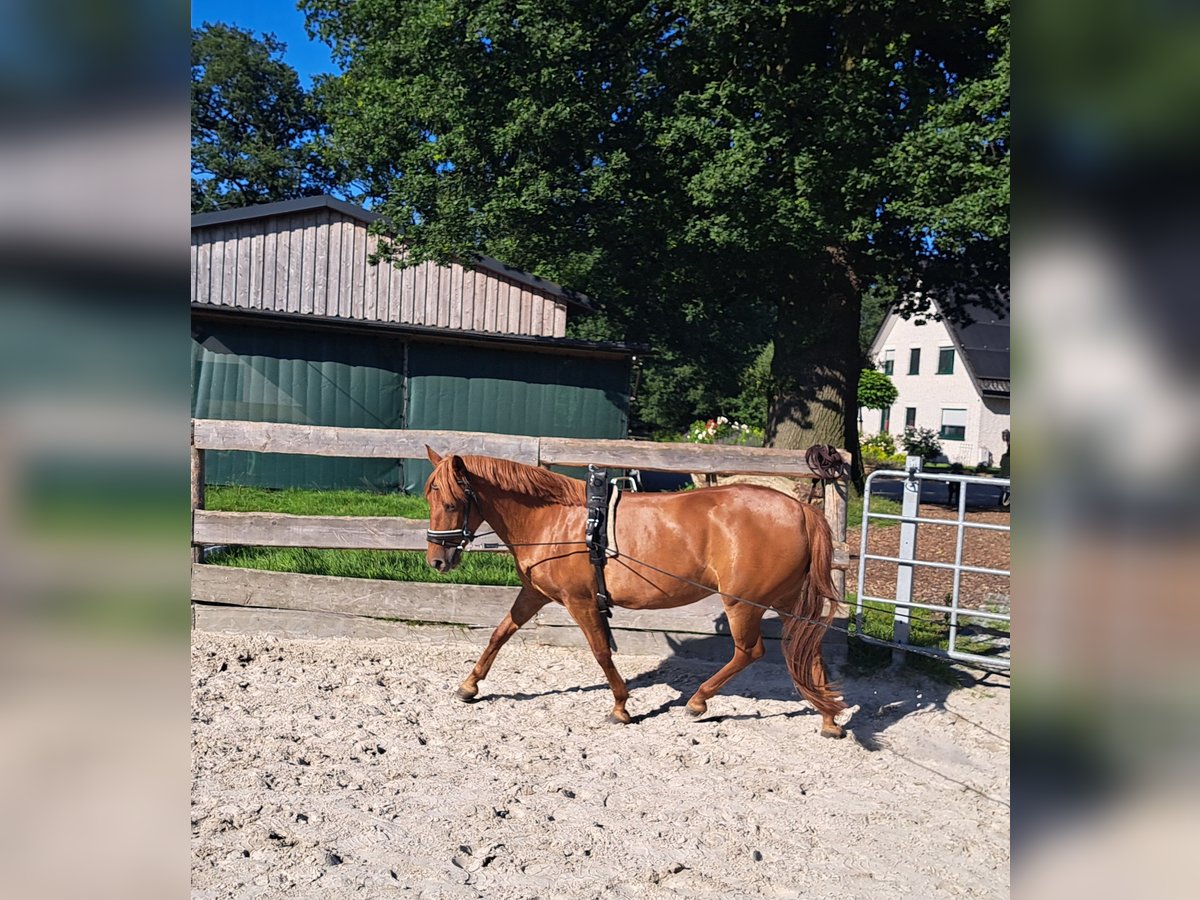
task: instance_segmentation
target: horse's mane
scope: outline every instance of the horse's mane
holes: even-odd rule
[[[469,476],[475,476],[505,490],[526,495],[537,504],[545,505],[582,506],[586,504],[585,483],[541,468],[487,456],[465,455],[461,457]],[[447,491],[458,500],[464,499],[461,489],[453,477],[450,467],[438,465],[431,477],[431,483],[437,483],[439,491]]]

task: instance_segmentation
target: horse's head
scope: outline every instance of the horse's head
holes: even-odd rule
[[[430,510],[429,528],[427,532],[427,563],[439,573],[448,573],[460,563],[462,550],[469,543],[483,518],[462,459],[456,455],[442,457],[427,446],[427,452],[434,469],[425,486],[425,494]]]

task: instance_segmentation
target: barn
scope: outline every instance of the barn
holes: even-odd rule
[[[567,317],[595,311],[590,298],[485,256],[445,266],[429,262],[405,268],[369,262],[379,239],[368,230],[377,215],[329,195],[193,215],[191,236],[192,408],[193,417],[354,427],[440,429],[583,438],[623,438],[627,435],[631,374],[641,347],[566,338]],[[418,490],[430,470],[425,462],[230,452],[210,452],[205,475],[209,483],[281,487]]]

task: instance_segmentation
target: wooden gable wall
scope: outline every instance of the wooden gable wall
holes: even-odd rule
[[[420,325],[466,331],[563,338],[566,326],[566,305],[562,300],[486,270],[458,265],[440,266],[427,262],[404,270],[385,263],[370,265],[368,259],[379,241],[363,223],[328,208],[308,212],[193,228],[191,244],[192,302],[227,308],[271,311],[360,321]]]

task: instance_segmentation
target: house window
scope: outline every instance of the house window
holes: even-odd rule
[[[917,411],[915,407],[907,407],[905,414],[905,428],[916,428],[916,417]]]
[[[910,352],[910,358],[908,374],[911,375],[919,375],[920,359],[921,352],[919,348],[912,348]]]
[[[943,409],[940,436],[943,440],[964,441],[967,422],[967,409]]]
[[[891,408],[886,406],[881,412],[880,433],[889,433],[890,429],[890,416]]]
[[[939,354],[937,374],[953,374],[954,368],[954,351],[953,346],[939,349]]]
[[[882,366],[882,370],[885,375],[892,376],[894,373],[894,362],[895,350],[885,350]]]

